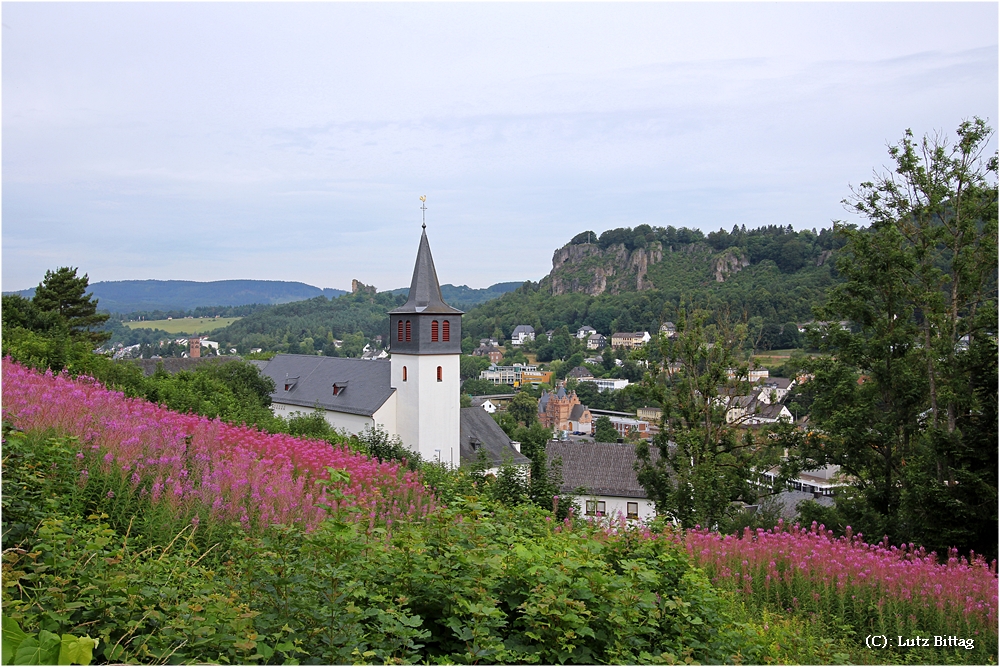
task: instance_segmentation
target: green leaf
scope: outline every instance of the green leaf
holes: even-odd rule
[[[56,664],[59,655],[60,639],[57,635],[42,629],[37,638],[33,636],[26,637],[19,645],[15,653],[13,665],[47,665]]]
[[[70,665],[74,664],[83,665],[89,665],[93,657],[93,652],[97,647],[99,640],[88,637],[90,636],[78,637],[68,634],[62,636],[58,660],[58,665]]]
[[[11,618],[6,616],[2,616],[2,651],[2,664],[6,665],[11,664],[18,647],[27,636],[21,629],[16,621]]]

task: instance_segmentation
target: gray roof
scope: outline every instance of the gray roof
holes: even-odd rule
[[[511,334],[512,337],[520,333],[530,334],[534,334],[534,328],[529,325],[519,325],[514,328]]]
[[[634,444],[624,443],[566,442],[550,441],[545,448],[550,463],[557,457],[562,458],[562,474],[563,482],[559,490],[564,493],[571,493],[579,487],[585,488],[588,494],[637,498],[646,498],[647,494],[638,481],[634,466],[636,459]],[[656,459],[658,450],[651,448],[651,453]]]
[[[572,409],[569,418],[572,421],[579,421],[582,417],[584,413],[588,410],[587,406],[582,404],[575,404]]]
[[[373,415],[389,398],[396,390],[391,387],[390,364],[388,360],[369,360],[308,355],[277,354],[261,372],[274,380],[276,389],[271,395],[271,401],[301,406],[310,410],[317,406],[334,411],[369,416]],[[333,388],[334,383],[347,385],[343,391],[334,397]],[[286,379],[297,379],[287,392],[284,388]]]
[[[461,408],[460,415],[460,460],[462,465],[469,465],[477,461],[481,451],[485,451],[492,465],[500,465],[509,460],[513,465],[530,465],[530,460],[511,446],[511,440],[489,414],[479,407]]]
[[[834,504],[834,499],[829,496],[814,497],[814,493],[794,490],[789,490],[780,493],[773,497],[775,502],[779,505],[781,516],[787,521],[793,521],[798,515],[798,504],[807,500],[814,500],[819,504],[826,507],[832,507]]]
[[[425,229],[422,233],[408,295],[408,300],[404,305],[389,312],[396,314],[411,313],[456,314],[461,314],[461,311],[451,307],[444,303]]]
[[[793,382],[793,380],[788,378],[774,377],[773,376],[761,382],[765,386],[773,386],[779,389],[788,389]]]
[[[592,371],[582,366],[577,366],[570,371],[567,375],[567,377],[572,379],[589,378],[594,378]]]

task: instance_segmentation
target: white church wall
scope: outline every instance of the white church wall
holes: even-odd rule
[[[332,426],[352,434],[356,434],[365,430],[366,426],[373,426],[375,422],[371,417],[324,410],[324,419]],[[307,415],[314,411],[302,406],[272,402],[272,410],[276,416],[280,416],[286,419],[296,413]]]
[[[392,380],[397,396],[396,417],[397,429],[404,445],[418,452],[424,460],[441,462],[457,467],[460,463],[459,441],[460,437],[460,363],[458,354],[426,354],[414,355],[394,353],[392,357]],[[437,367],[442,368],[441,381],[437,380]],[[403,380],[403,368],[406,368],[406,381]]]

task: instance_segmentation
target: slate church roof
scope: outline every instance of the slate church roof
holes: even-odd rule
[[[407,301],[404,305],[391,311],[390,314],[418,313],[451,314],[459,314],[463,312],[444,303],[425,229],[421,237]]]
[[[275,392],[270,395],[273,402],[302,406],[307,412],[318,406],[329,410],[371,417],[396,391],[391,386],[391,369],[389,360],[368,360],[310,355],[278,354],[268,362],[261,372],[275,381]],[[340,388],[334,395],[334,384]]]
[[[510,445],[511,440],[487,412],[480,407],[461,408],[460,415],[460,459],[463,466],[477,461],[480,451],[485,451],[492,465],[501,465],[507,460],[516,465],[529,465],[530,460]]]

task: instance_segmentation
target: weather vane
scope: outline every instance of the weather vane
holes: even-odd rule
[[[425,213],[427,208],[425,203],[426,201],[426,196],[421,194],[420,199],[422,203],[421,209],[422,211],[422,229],[426,230]]]

